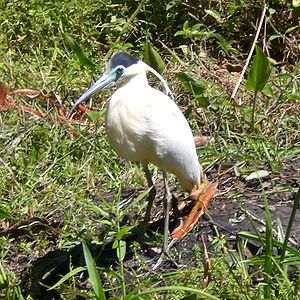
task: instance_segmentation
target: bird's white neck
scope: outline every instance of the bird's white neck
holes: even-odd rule
[[[125,86],[130,86],[139,87],[147,85],[147,86],[149,85],[145,70],[137,74],[131,74],[127,76],[124,79],[117,82],[117,87],[118,89]]]
[[[138,87],[148,85],[148,82],[146,74],[146,66],[143,62],[139,61],[138,63],[134,64],[127,68],[126,68],[124,73],[120,80],[117,83],[117,88],[120,88],[126,85],[127,86],[128,85]]]

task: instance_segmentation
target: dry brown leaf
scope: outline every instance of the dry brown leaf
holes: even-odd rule
[[[5,98],[7,94],[7,84],[4,82],[0,82],[0,107],[5,105]]]

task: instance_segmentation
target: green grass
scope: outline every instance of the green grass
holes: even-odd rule
[[[96,263],[102,245],[110,238],[116,239],[113,247],[117,252],[117,265],[114,269],[99,267],[101,285],[95,275],[96,270],[85,246],[85,259],[90,262],[77,265],[67,258],[58,257],[56,267],[65,262],[68,272],[47,287],[59,293],[62,299],[95,298],[98,292],[99,299],[210,299],[245,299],[299,299],[299,274],[292,279],[287,276],[289,266],[300,262],[295,247],[287,244],[287,239],[278,242],[272,234],[272,224],[265,199],[266,217],[266,236],[253,228],[254,234],[240,233],[236,249],[218,232],[214,233],[211,279],[206,288],[203,282],[203,255],[198,246],[194,246],[190,264],[172,272],[151,273],[142,256],[143,251],[139,242],[129,243],[126,238],[134,232],[145,211],[146,183],[141,167],[117,157],[107,142],[104,125],[73,125],[78,134],[76,138],[65,124],[56,120],[57,110],[41,97],[31,98],[18,95],[15,102],[46,112],[47,118],[40,118],[12,109],[0,112],[0,206],[1,232],[13,224],[23,222],[21,226],[11,234],[0,234],[0,299],[30,299],[25,279],[36,277],[29,269],[18,271],[19,253],[29,258],[29,263],[54,250],[73,251],[75,246],[86,240]],[[242,16],[237,15],[238,4],[232,2],[227,8],[213,0],[203,17],[204,25],[193,27],[200,31],[196,36],[189,31],[185,37],[174,34],[182,29],[183,24],[176,15],[183,10],[192,27],[197,20],[194,7],[175,2],[166,15],[164,32],[161,25],[162,3],[156,3],[157,15],[151,13],[151,3],[146,1],[140,6],[124,5],[85,0],[57,3],[49,1],[3,1],[0,5],[0,80],[7,83],[11,91],[22,88],[42,90],[45,94],[53,93],[59,103],[68,108],[103,70],[105,54],[111,49],[126,49],[142,58],[146,39],[154,44],[164,61],[168,62],[165,74],[176,99],[196,134],[201,133],[214,139],[198,152],[203,166],[208,169],[217,163],[234,165],[244,161],[247,167],[238,170],[244,174],[254,171],[258,165],[280,173],[285,163],[300,156],[299,114],[300,103],[299,62],[285,61],[286,69],[273,65],[267,89],[257,95],[255,110],[255,121],[252,125],[253,93],[242,86],[235,100],[229,100],[229,93],[238,79],[228,72],[219,73],[224,57],[234,63],[242,64],[245,55],[230,22],[241,22]],[[65,32],[75,39],[96,67],[94,73],[81,65],[64,38]],[[127,190],[136,190],[135,204],[120,211],[118,205]],[[246,248],[246,240],[254,241],[262,245],[262,254],[248,259]],[[124,245],[139,263],[138,269],[131,268],[129,275],[125,271]],[[93,109],[104,112],[111,90],[96,97],[92,104]],[[199,85],[197,91],[186,86],[176,75],[179,70]],[[156,231],[148,247],[160,246],[162,240],[161,233]],[[272,246],[284,250],[284,255],[272,255]],[[226,196],[234,198],[234,194],[221,190]],[[173,256],[180,257],[185,253],[177,253],[174,248]],[[240,33],[245,42],[249,33]],[[299,42],[296,31],[291,31],[294,38]],[[179,187],[171,177],[172,188]],[[275,45],[270,42],[271,52],[275,52]],[[224,26],[217,22],[219,13]],[[159,41],[170,47],[168,52]],[[277,30],[287,30],[286,24]],[[275,18],[280,11],[276,6]],[[291,217],[290,228],[295,220]],[[93,277],[89,284],[87,277]],[[245,8],[252,9],[249,3]],[[255,17],[250,13],[249,20]],[[293,9],[285,6],[286,11]],[[105,296],[101,291],[102,283]],[[290,191],[297,191],[289,186]]]

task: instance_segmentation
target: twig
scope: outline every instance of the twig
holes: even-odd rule
[[[256,33],[255,37],[250,50],[244,66],[238,81],[234,89],[230,98],[230,99],[234,99],[245,73],[250,61],[256,44],[259,36],[265,15],[266,11],[266,5],[265,3],[263,9],[262,13],[258,27]],[[241,99],[239,102],[239,105],[241,105]]]
[[[203,234],[201,234],[201,239],[204,251],[203,256],[204,254],[204,261],[203,259],[204,269],[204,283],[205,287],[207,287],[210,281],[210,278],[212,265],[211,261],[209,257],[207,245],[206,246],[205,240]]]

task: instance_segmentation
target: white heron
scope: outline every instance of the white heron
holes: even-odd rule
[[[163,172],[164,190],[164,236],[163,253],[167,253],[168,247],[170,195],[167,178],[167,172],[175,174],[184,190],[191,192],[195,186],[199,186],[202,180],[201,171],[191,129],[187,121],[177,105],[167,94],[172,94],[163,78],[153,69],[143,62],[123,52],[116,52],[106,64],[106,70],[102,77],[81,96],[70,111],[69,116],[77,105],[87,100],[100,91],[116,82],[116,89],[109,101],[106,119],[106,129],[109,142],[116,153],[127,160],[141,163],[144,169],[149,187],[153,188],[149,191],[148,202],[145,218],[145,222],[149,222],[151,209],[156,192],[148,166],[149,162],[160,168]],[[166,94],[150,86],[146,74],[147,70],[154,73],[162,82],[166,90]]]

